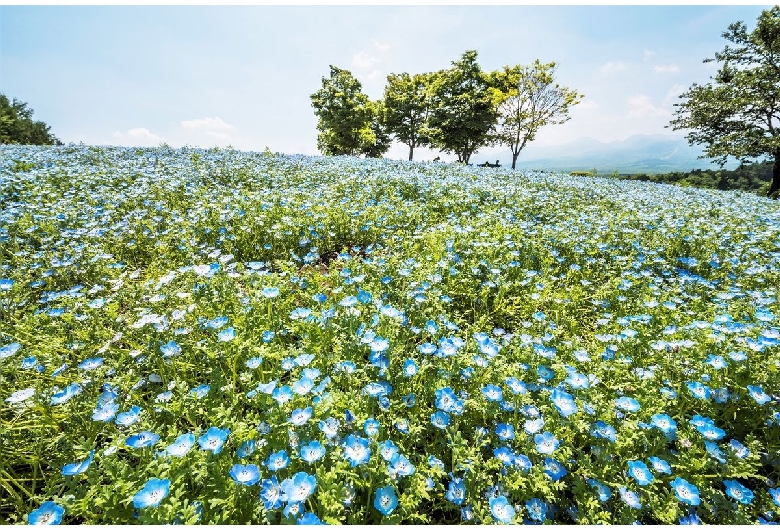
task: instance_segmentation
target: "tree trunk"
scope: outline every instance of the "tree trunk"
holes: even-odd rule
[[[513,151],[512,166],[512,170],[515,170],[516,168],[516,161],[519,155],[519,151],[515,153]]]
[[[771,186],[769,191],[767,195],[769,197],[775,198],[780,190],[780,149],[777,149],[774,154],[773,177]]]
[[[413,153],[414,145],[412,144],[410,144],[409,149],[409,159],[407,160],[412,161],[413,159]]]

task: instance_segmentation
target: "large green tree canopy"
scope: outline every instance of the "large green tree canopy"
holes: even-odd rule
[[[7,144],[61,145],[60,141],[50,132],[50,127],[41,121],[32,120],[33,111],[27,104],[14,98],[11,102],[5,94],[0,94],[0,143]]]
[[[722,36],[731,43],[713,58],[704,61],[723,63],[712,82],[705,85],[693,84],[681,97],[686,101],[676,104],[675,117],[670,124],[674,130],[689,130],[687,137],[690,144],[703,144],[705,155],[724,165],[730,155],[744,162],[768,158],[773,161],[773,179],[768,195],[775,196],[780,192],[780,5],[762,12],[753,31],[749,33],[744,22],[734,22]]]

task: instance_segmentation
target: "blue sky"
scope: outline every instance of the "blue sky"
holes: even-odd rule
[[[585,95],[568,123],[543,129],[521,157],[532,155],[534,148],[562,144],[583,137],[612,142],[637,134],[674,134],[665,128],[678,95],[694,82],[707,83],[717,66],[701,62],[727,44],[721,35],[733,21],[742,20],[752,29],[760,12],[770,6],[715,6],[362,6],[245,6],[223,7],[193,6],[0,6],[0,92],[30,103],[37,119],[45,121],[62,141],[104,145],[231,145],[240,149],[316,154],[316,120],[308,96],[318,89],[331,64],[350,70],[363,84],[365,94],[380,99],[388,73],[433,71],[446,68],[467,49],[477,49],[479,62],[485,71],[540,60],[558,62],[557,80]],[[408,148],[396,143],[387,156],[404,159]],[[429,159],[439,153],[420,149],[414,158]]]

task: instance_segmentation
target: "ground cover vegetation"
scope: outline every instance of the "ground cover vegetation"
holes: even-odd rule
[[[780,504],[780,328],[780,205],[753,194],[447,164],[336,157],[288,156],[227,150],[1,146],[0,177],[0,520],[9,523],[450,523],[534,522],[595,523],[776,523]]]

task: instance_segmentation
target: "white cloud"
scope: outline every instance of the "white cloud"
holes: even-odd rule
[[[370,54],[366,52],[360,52],[354,55],[353,54],[352,63],[355,68],[365,69],[371,68],[375,64],[379,62],[379,58]]]
[[[607,73],[625,70],[627,66],[624,62],[620,61],[609,61],[600,67],[600,72]]]
[[[209,117],[198,119],[181,121],[180,125],[186,129],[190,129],[208,131],[231,130],[236,128],[232,125],[227,123],[218,117],[210,118]]]
[[[681,84],[674,84],[669,90],[663,100],[662,105],[666,107],[671,107],[673,104],[678,102],[678,98],[681,94],[687,90],[687,87]]]
[[[374,45],[376,49],[380,52],[385,53],[390,50],[390,45],[385,43],[379,43],[378,41],[374,41]]]
[[[667,65],[655,65],[653,70],[657,73],[676,73],[680,71],[680,68],[675,64],[671,64]]]
[[[648,61],[657,55],[655,52],[648,50],[644,50],[643,57],[644,61]]]
[[[654,105],[650,97],[644,94],[638,94],[629,97],[627,100],[630,106],[630,109],[627,115],[628,118],[644,118],[658,116],[668,116],[672,113],[663,107]]]
[[[124,133],[117,131],[112,134],[113,138],[117,141],[117,145],[130,146],[136,147],[137,146],[156,146],[165,141],[164,139],[145,128],[132,128]]]

